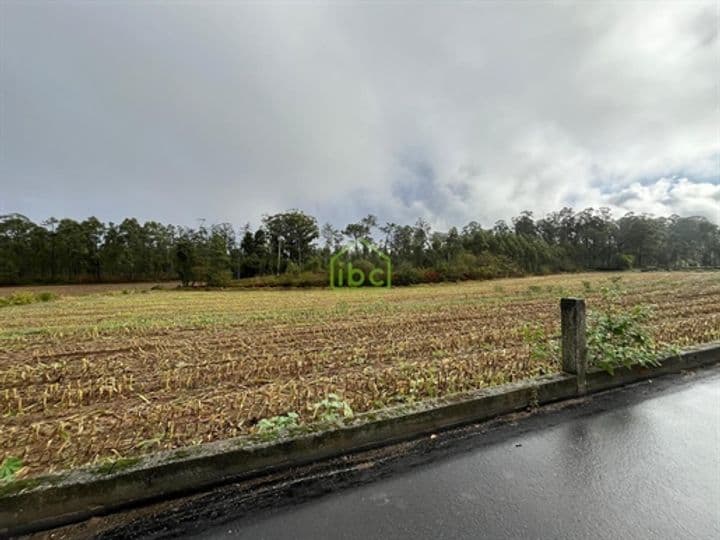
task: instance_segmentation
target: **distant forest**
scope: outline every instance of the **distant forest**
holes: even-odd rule
[[[316,218],[298,210],[265,216],[259,229],[246,226],[238,230],[228,223],[193,228],[165,225],[151,220],[142,224],[133,218],[106,224],[93,217],[80,221],[50,218],[38,225],[20,214],[0,215],[0,284],[101,282],[179,279],[184,285],[324,285],[329,258],[348,242],[373,241],[393,259],[393,284],[476,279],[585,270],[666,269],[720,266],[720,229],[703,217],[657,217],[629,213],[616,220],[606,208],[575,211],[565,207],[538,220],[527,210],[508,223],[500,220],[488,229],[475,222],[443,232],[433,231],[428,223],[420,218],[414,225],[380,224],[372,214],[339,230],[328,223],[319,227]],[[360,260],[371,256],[358,249],[352,256]]]

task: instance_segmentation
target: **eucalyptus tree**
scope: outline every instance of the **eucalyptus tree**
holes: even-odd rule
[[[291,211],[270,215],[263,216],[263,224],[269,238],[272,253],[278,252],[279,258],[295,262],[298,266],[302,266],[303,260],[312,254],[312,243],[320,236],[316,218],[298,210],[289,210]]]

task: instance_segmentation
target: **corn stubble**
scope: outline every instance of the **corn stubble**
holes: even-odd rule
[[[119,294],[111,292],[79,296],[64,296],[52,303],[5,307],[0,312],[0,456],[19,456],[31,475],[257,432],[257,421],[295,411],[303,422],[313,421],[313,405],[333,393],[341,395],[356,413],[539,376],[559,371],[557,357],[535,354],[525,336],[529,324],[552,339],[559,335],[558,298],[562,295],[586,296],[590,310],[600,288],[613,277],[608,274],[581,274],[384,290],[214,291],[153,291],[146,294]],[[716,273],[623,274],[621,306],[652,305],[652,333],[659,339],[681,347],[720,339],[720,275]]]

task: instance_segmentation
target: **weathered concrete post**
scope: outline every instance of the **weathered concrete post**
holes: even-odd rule
[[[562,357],[563,371],[577,375],[578,393],[584,394],[586,389],[587,354],[586,337],[586,312],[584,299],[572,298],[562,298],[560,303],[561,311]]]

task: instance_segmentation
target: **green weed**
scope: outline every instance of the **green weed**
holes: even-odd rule
[[[285,415],[281,415],[260,420],[257,425],[256,429],[258,434],[264,438],[271,438],[288,435],[299,428],[299,415],[294,412],[290,412]]]
[[[0,482],[4,483],[13,481],[18,471],[23,468],[23,463],[21,459],[13,456],[7,456],[0,465]]]
[[[353,411],[349,404],[341,399],[337,394],[331,393],[324,399],[313,406],[314,411],[313,418],[317,419],[324,424],[334,424],[340,426],[344,425],[344,421],[353,417]]]
[[[644,366],[659,365],[659,357],[661,350],[650,334],[647,323],[652,311],[648,306],[639,305],[629,309],[621,307],[618,303],[621,293],[617,284],[619,280],[613,280],[613,286],[602,288],[602,309],[590,315],[587,334],[587,344],[590,363],[612,374],[618,367],[628,367],[638,364]]]

